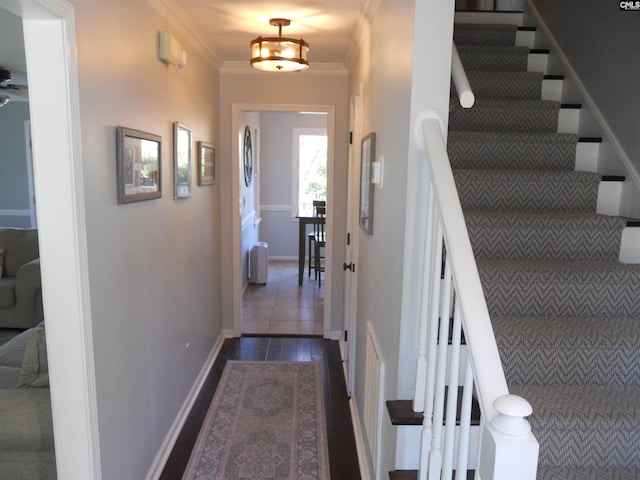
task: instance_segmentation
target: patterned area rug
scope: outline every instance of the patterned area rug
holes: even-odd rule
[[[329,478],[329,468],[325,416],[320,370],[318,362],[265,362],[229,361],[226,365],[220,382],[184,475],[183,480],[210,479],[241,480],[321,480]]]

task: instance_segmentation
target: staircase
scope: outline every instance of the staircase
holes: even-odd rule
[[[597,139],[582,139],[573,133],[564,133],[563,119],[580,107],[542,99],[543,84],[560,80],[527,70],[534,55],[545,54],[515,45],[518,28],[512,25],[456,24],[454,39],[477,101],[472,109],[462,109],[456,98],[452,98],[449,122],[448,151],[510,391],[530,401],[534,412],[529,419],[540,446],[538,479],[640,479],[640,265],[620,263],[619,259],[623,230],[633,225],[626,218],[600,214],[599,198],[610,180],[592,171],[575,171],[577,155]]]

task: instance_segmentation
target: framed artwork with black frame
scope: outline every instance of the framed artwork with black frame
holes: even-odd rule
[[[162,197],[161,186],[161,150],[162,138],[157,135],[129,128],[118,126],[116,130],[117,178],[117,188],[118,204],[123,204],[158,198]]]
[[[191,197],[192,193],[192,183],[191,164],[192,152],[191,129],[180,122],[174,122],[173,126],[174,154],[173,164],[174,170],[174,199],[182,199]]]
[[[198,147],[197,151],[198,153],[198,185],[202,186],[207,185],[213,185],[215,182],[215,146],[206,142],[200,141],[197,143]]]
[[[247,125],[244,130],[242,150],[243,160],[244,180],[247,187],[251,185],[253,177],[253,150],[251,130],[249,126]]]
[[[365,136],[361,142],[361,160],[360,183],[360,196],[359,219],[360,227],[370,235],[373,233],[373,219],[374,197],[374,183],[372,182],[373,164],[375,157],[375,144],[376,134],[373,132]]]

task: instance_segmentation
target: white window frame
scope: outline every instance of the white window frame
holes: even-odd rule
[[[300,159],[299,155],[300,151],[299,146],[299,140],[301,135],[310,135],[325,136],[327,139],[327,152],[328,150],[328,137],[327,128],[319,127],[294,127],[292,130],[292,190],[292,218],[295,219],[300,214],[299,209],[299,179]]]

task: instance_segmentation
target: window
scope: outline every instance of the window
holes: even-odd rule
[[[294,215],[305,216],[311,216],[313,212],[312,204],[313,200],[326,200],[327,194],[327,134],[325,128],[293,128],[293,205],[298,208]]]

